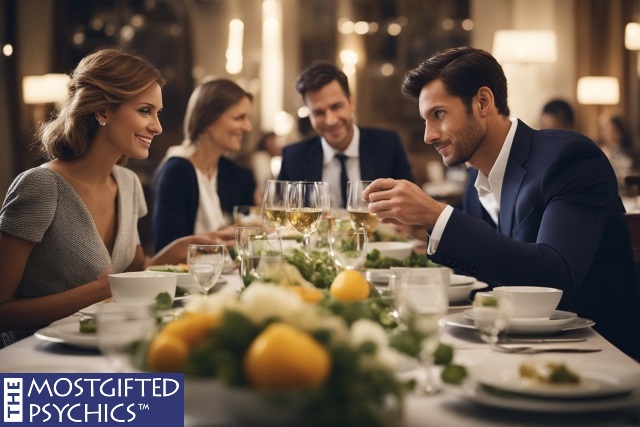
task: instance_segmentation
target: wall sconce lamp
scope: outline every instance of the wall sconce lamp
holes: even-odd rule
[[[631,50],[640,50],[640,23],[631,22],[626,25],[625,30],[625,45],[626,49]]]
[[[23,97],[24,104],[40,104],[55,103],[60,104],[67,99],[67,85],[70,79],[69,75],[63,74],[47,74],[36,76],[25,76],[22,81]]]
[[[549,30],[497,30],[494,35],[492,54],[500,63],[552,63],[557,61],[557,44],[555,31]]]
[[[614,77],[594,76],[588,76],[579,78],[577,85],[577,97],[578,103],[586,105],[618,105],[620,98],[620,92],[618,79]]]

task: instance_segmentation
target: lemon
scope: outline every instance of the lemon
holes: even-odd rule
[[[270,325],[260,334],[256,337],[245,354],[243,361],[244,370],[250,384],[255,388],[266,390],[275,389],[294,389],[318,387],[324,383],[329,375],[331,367],[331,358],[329,352],[309,334],[290,325],[281,323],[275,323]]]
[[[286,289],[296,293],[300,295],[302,299],[306,302],[315,303],[320,301],[323,297],[323,292],[315,288],[310,288],[299,286],[286,286]]]
[[[364,277],[360,272],[353,270],[344,270],[337,275],[330,286],[330,293],[337,301],[346,302],[360,300],[368,298],[370,291],[370,286]]]
[[[180,372],[189,354],[189,349],[187,345],[184,341],[177,337],[165,334],[157,334],[152,341],[149,347],[147,357],[147,364],[152,371],[161,372]]]
[[[186,343],[190,349],[199,344],[208,332],[213,328],[218,326],[220,322],[220,316],[217,314],[209,314],[190,312],[186,312],[184,317],[180,318],[169,323],[163,328],[160,334],[173,336],[180,339]]]

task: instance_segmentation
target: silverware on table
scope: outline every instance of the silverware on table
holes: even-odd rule
[[[553,352],[564,353],[589,353],[602,351],[601,348],[556,347],[544,347],[522,346],[511,346],[497,345],[497,344],[492,346],[493,350],[505,353],[520,354],[532,354]]]
[[[526,338],[516,338],[510,337],[507,343],[529,343],[533,344],[534,343],[538,344],[545,343],[560,343],[579,342],[583,342],[587,340],[586,338]]]

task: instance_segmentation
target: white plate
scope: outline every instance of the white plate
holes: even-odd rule
[[[516,318],[511,318],[509,328],[510,331],[524,330],[525,331],[529,328],[534,328],[554,329],[563,327],[577,317],[576,313],[566,311],[556,310],[549,319],[538,319]],[[473,309],[464,311],[465,315],[471,319],[473,319]]]
[[[530,334],[552,334],[571,330],[587,328],[592,326],[596,323],[594,321],[576,316],[572,316],[567,322],[562,321],[558,322],[548,319],[535,321],[531,324],[513,324],[509,327],[508,334]],[[445,321],[447,325],[472,329],[476,329],[472,318],[463,312],[446,316]]]
[[[492,392],[480,385],[477,380],[479,375],[485,370],[504,368],[504,359],[497,362],[489,362],[471,367],[469,371],[471,376],[459,387],[444,384],[446,390],[478,404],[491,407],[532,412],[555,413],[584,413],[610,411],[640,407],[640,388],[636,387],[631,393],[607,398],[570,399],[557,397],[549,398],[530,397],[522,394],[501,394]],[[607,377],[627,376],[628,367],[622,368],[615,365],[590,365],[589,372],[600,373]]]
[[[470,293],[475,290],[483,289],[488,287],[488,284],[483,282],[477,281],[472,284],[474,285],[466,292],[457,292],[456,289],[459,286],[454,286],[453,288],[449,287],[449,300],[450,304],[457,304],[465,302],[469,302]]]
[[[387,285],[391,274],[391,269],[367,269],[365,274],[368,281],[381,285],[382,284]],[[457,286],[472,283],[477,279],[471,276],[452,274],[450,282],[450,286]]]
[[[113,303],[113,301],[106,301],[93,304],[78,311],[81,315],[91,317],[96,315],[98,308],[101,304],[109,303]],[[193,292],[194,288],[196,292],[199,292],[196,284],[192,285],[180,285],[180,287],[186,290],[189,294],[173,298],[175,302],[183,301],[190,297]],[[219,280],[217,283],[226,283],[226,279],[221,279],[222,281]]]
[[[98,345],[96,334],[83,333],[79,332],[79,322],[74,322],[60,325],[53,325],[45,327],[35,332],[34,336],[44,341],[58,343],[62,343],[82,348],[97,349]]]
[[[581,380],[578,384],[543,384],[533,381],[524,380],[520,377],[519,368],[523,360],[503,361],[498,364],[490,363],[478,370],[476,376],[478,383],[492,387],[499,390],[530,396],[558,399],[587,399],[608,397],[629,393],[634,390],[640,388],[640,368],[632,369],[614,364],[597,363],[566,362],[567,368],[579,376]],[[527,362],[536,366],[543,367],[546,362],[562,362],[557,358],[547,360],[533,359]]]
[[[450,281],[450,286],[456,286],[463,285],[475,282],[477,280],[475,277],[463,275],[455,274],[451,274]]]
[[[96,368],[95,366],[87,364],[78,364],[77,361],[69,362],[48,362],[32,363],[21,361],[9,366],[3,364],[2,371],[4,373],[100,373],[105,371]]]

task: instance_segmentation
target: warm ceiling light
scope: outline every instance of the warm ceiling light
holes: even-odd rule
[[[70,77],[65,74],[47,74],[36,76],[25,76],[22,81],[23,97],[24,103],[31,104],[62,103],[67,99],[68,94],[67,87]]]
[[[492,54],[501,63],[551,63],[557,61],[556,35],[554,31],[548,30],[500,30],[495,32],[494,36]]]
[[[614,77],[592,76],[579,78],[577,85],[577,99],[580,104],[593,105],[615,105],[619,103],[619,98],[620,96],[618,79]]]
[[[631,22],[626,25],[625,30],[625,47],[630,50],[640,50],[640,23]]]

